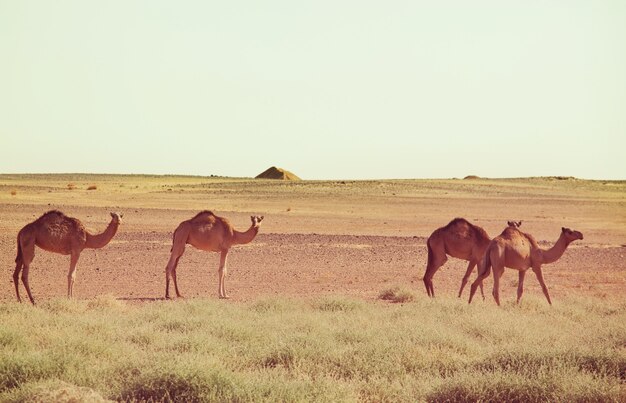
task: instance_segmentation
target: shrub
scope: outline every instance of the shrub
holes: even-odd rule
[[[67,189],[70,190],[74,190],[76,187],[77,186],[73,183],[69,183],[68,185],[67,183]]]
[[[13,190],[9,193],[13,196],[15,196],[17,193],[17,191],[15,190]]]
[[[327,297],[319,300],[315,302],[315,306],[318,310],[332,312],[348,312],[356,310],[362,307],[362,305],[359,301],[353,300],[347,298],[339,297]]]
[[[89,186],[88,186],[87,190],[97,190],[97,185],[91,185]]]
[[[410,302],[415,300],[415,294],[410,291],[397,286],[395,286],[384,290],[380,292],[378,298],[383,300],[387,300],[395,303],[399,303]]]
[[[121,393],[118,399],[123,401],[182,402],[225,401],[237,400],[236,386],[224,372],[216,369],[179,367],[178,368],[158,369],[153,370],[130,381]]]

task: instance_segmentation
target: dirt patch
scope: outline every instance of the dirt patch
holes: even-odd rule
[[[463,216],[486,229],[490,236],[496,236],[504,227],[508,218],[524,219],[524,230],[536,236],[542,246],[549,246],[558,236],[563,225],[582,231],[586,239],[574,243],[557,262],[544,267],[544,277],[556,304],[561,296],[572,295],[619,298],[626,284],[625,218],[623,184],[613,184],[619,191],[607,194],[603,184],[583,182],[570,190],[567,181],[554,181],[565,188],[554,188],[543,180],[537,184],[488,182],[474,197],[461,181],[357,181],[344,185],[303,181],[284,186],[272,181],[232,181],[191,178],[84,178],[85,183],[98,183],[98,192],[77,189],[69,192],[65,188],[71,177],[56,180],[47,176],[43,179],[6,180],[5,186],[19,186],[19,195],[0,194],[0,278],[0,301],[15,301],[12,276],[16,251],[16,237],[18,230],[48,210],[56,208],[82,220],[88,229],[101,233],[110,221],[109,211],[125,212],[120,229],[110,244],[99,250],[84,250],[80,257],[74,293],[80,300],[106,294],[123,300],[143,302],[163,298],[165,290],[164,270],[169,256],[173,231],[179,223],[208,207],[229,219],[238,230],[248,229],[251,214],[264,214],[265,218],[259,236],[250,244],[232,248],[229,256],[226,288],[233,301],[247,301],[263,296],[309,296],[336,294],[375,300],[383,289],[398,286],[425,294],[422,278],[427,260],[425,242],[431,232],[457,216]],[[189,246],[180,261],[178,275],[181,292],[188,298],[217,298],[219,254],[199,251]],[[69,258],[37,249],[30,273],[31,288],[37,300],[66,296]],[[455,296],[468,263],[451,257],[433,278],[436,296]],[[502,300],[515,300],[518,272],[506,270],[501,285]],[[530,273],[525,283],[525,295],[542,296],[541,288]],[[159,192],[162,187],[178,185],[185,194]],[[488,302],[492,283],[490,277],[485,283]]]

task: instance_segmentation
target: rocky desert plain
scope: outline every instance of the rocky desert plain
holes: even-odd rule
[[[375,301],[382,289],[398,285],[425,294],[423,280],[427,259],[426,241],[431,232],[458,216],[484,228],[491,238],[501,233],[508,220],[522,220],[522,230],[533,235],[544,249],[553,245],[564,226],[582,232],[585,239],[572,243],[560,260],[543,267],[544,277],[555,305],[565,296],[580,296],[623,301],[626,282],[626,182],[553,177],[502,179],[373,180],[283,181],[240,178],[177,176],[60,174],[22,175],[2,174],[0,182],[0,302],[15,301],[12,275],[15,265],[17,231],[53,208],[82,221],[92,233],[102,232],[110,220],[110,211],[123,213],[122,224],[112,241],[102,249],[85,249],[79,258],[74,295],[76,299],[90,299],[103,294],[132,303],[144,303],[165,298],[165,271],[176,226],[204,209],[229,219],[236,230],[247,230],[252,215],[264,215],[259,235],[250,244],[233,247],[229,254],[226,288],[233,303],[271,296],[300,297],[339,295]],[[200,251],[188,245],[178,267],[179,287],[185,298],[217,298],[219,254]],[[36,300],[42,301],[66,296],[69,257],[36,249],[30,272],[31,289]],[[436,296],[455,297],[468,263],[452,258],[433,277]],[[518,273],[508,268],[504,273],[500,296],[503,301],[515,301]],[[525,296],[534,295],[543,298],[537,279],[530,273],[525,283]],[[491,276],[485,282],[486,303],[493,304]],[[469,284],[462,297],[468,297]]]

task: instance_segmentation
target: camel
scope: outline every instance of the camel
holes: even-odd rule
[[[427,293],[430,297],[434,297],[434,289],[432,279],[434,275],[440,267],[444,265],[447,260],[447,255],[457,258],[469,261],[467,269],[462,281],[458,296],[460,298],[464,289],[474,268],[482,258],[491,240],[489,236],[483,228],[472,224],[464,218],[455,218],[444,227],[439,228],[433,232],[427,240],[428,258],[427,266],[423,281],[425,285]],[[521,226],[522,221],[508,221],[508,226],[517,227]],[[481,284],[481,293],[484,291]]]
[[[17,249],[16,266],[13,276],[17,299],[21,302],[19,291],[19,277],[21,272],[21,278],[31,303],[35,304],[29,285],[29,268],[35,254],[35,245],[46,251],[71,256],[68,277],[68,298],[72,298],[74,285],[76,277],[76,267],[80,254],[85,248],[100,249],[107,245],[116,233],[120,224],[123,214],[111,213],[112,219],[105,231],[99,234],[90,234],[78,219],[69,217],[57,210],[52,210],[45,213],[39,218],[23,227],[19,232],[17,238]]]
[[[206,210],[200,212],[192,218],[179,224],[173,235],[173,244],[171,250],[171,255],[166,267],[166,283],[165,298],[170,299],[169,292],[170,276],[172,277],[177,298],[183,297],[178,290],[176,273],[178,262],[184,251],[187,243],[200,250],[220,252],[220,262],[218,272],[219,281],[218,292],[220,299],[230,298],[225,291],[224,280],[226,273],[226,262],[229,249],[234,245],[250,243],[258,233],[263,216],[251,216],[252,225],[246,232],[237,232],[226,218],[216,216],[213,212]]]
[[[581,232],[562,227],[561,233],[555,244],[549,249],[545,250],[540,248],[533,236],[525,233],[514,227],[507,227],[501,234],[493,239],[486,250],[484,259],[479,266],[479,275],[471,286],[469,301],[470,304],[477,287],[489,275],[491,268],[493,268],[494,278],[493,295],[496,302],[500,306],[499,289],[500,279],[506,267],[519,270],[519,278],[517,296],[517,303],[519,303],[523,292],[524,277],[528,268],[532,268],[541,286],[543,292],[549,304],[552,305],[549,293],[544,281],[541,268],[543,264],[548,264],[556,261],[561,257],[571,242],[584,239]]]

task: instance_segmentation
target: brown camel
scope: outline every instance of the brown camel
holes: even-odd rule
[[[439,228],[433,232],[427,241],[428,257],[427,267],[423,280],[427,292],[430,297],[434,297],[434,289],[432,279],[434,275],[440,267],[444,265],[447,260],[447,255],[457,258],[469,261],[467,269],[462,281],[458,297],[461,297],[462,292],[474,268],[481,259],[490,242],[490,237],[483,228],[472,224],[463,218],[455,218],[444,227]],[[508,225],[514,227],[520,227],[522,222],[508,221]],[[482,284],[480,284],[482,293]]]
[[[494,274],[493,296],[497,304],[500,305],[499,292],[499,283],[505,267],[519,270],[519,278],[517,294],[517,304],[520,300],[523,292],[524,276],[528,268],[532,268],[541,286],[548,303],[551,304],[550,297],[542,275],[541,266],[554,262],[561,257],[571,242],[583,239],[583,233],[563,227],[560,236],[552,248],[545,250],[540,248],[533,236],[525,233],[514,227],[509,227],[491,241],[485,253],[485,258],[479,266],[479,275],[471,286],[469,302],[470,303],[478,285],[488,276],[492,267]]]
[[[20,303],[19,282],[20,270],[22,273],[21,277],[31,303],[35,304],[29,285],[29,267],[35,255],[35,245],[46,251],[71,256],[68,277],[68,298],[73,297],[73,287],[76,276],[76,266],[81,252],[86,248],[98,249],[107,245],[116,233],[121,221],[122,214],[111,213],[112,220],[104,232],[94,235],[90,234],[79,220],[68,216],[57,210],[53,210],[44,214],[39,218],[23,227],[19,232],[17,238],[17,249],[16,266],[13,276],[17,298]]]
[[[252,241],[258,233],[263,216],[251,216],[252,225],[246,232],[237,232],[226,218],[216,216],[210,211],[202,211],[189,220],[183,221],[174,232],[170,258],[166,268],[166,287],[165,298],[170,299],[169,292],[170,276],[172,277],[177,297],[182,297],[178,289],[176,273],[178,262],[184,251],[187,243],[198,249],[206,251],[220,252],[219,279],[219,298],[228,298],[224,285],[224,278],[226,274],[226,265],[227,255],[231,246],[241,244],[246,244]]]

